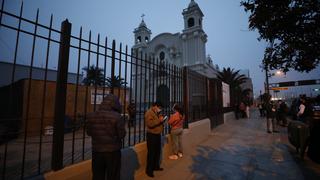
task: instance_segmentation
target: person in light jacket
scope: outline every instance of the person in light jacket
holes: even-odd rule
[[[153,106],[149,108],[145,114],[145,122],[147,129],[147,159],[146,174],[150,177],[154,177],[154,171],[161,171],[164,169],[160,167],[161,140],[161,134],[163,130],[163,116],[160,114],[162,106],[160,102],[156,102],[151,105]]]

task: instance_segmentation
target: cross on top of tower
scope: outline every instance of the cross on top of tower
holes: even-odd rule
[[[143,14],[141,16],[143,22],[145,14]]]

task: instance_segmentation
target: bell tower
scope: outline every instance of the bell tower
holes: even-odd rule
[[[205,63],[206,61],[206,56],[205,45],[207,41],[207,36],[202,27],[203,14],[200,8],[197,3],[193,0],[191,0],[187,8],[183,10],[182,14],[184,19],[184,28],[181,37],[183,41],[183,48],[184,66],[188,66],[198,64]]]
[[[141,17],[142,17],[141,23],[140,23],[139,27],[134,30],[134,37],[135,35],[134,43],[136,48],[143,47],[145,47],[150,40],[152,34],[150,29],[148,29],[146,23],[144,21],[144,15],[145,17],[144,13]]]

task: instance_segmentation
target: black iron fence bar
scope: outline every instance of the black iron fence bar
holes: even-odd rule
[[[27,136],[28,131],[29,115],[30,105],[31,87],[33,70],[34,62],[34,54],[36,41],[36,37],[35,34],[37,34],[37,30],[38,26],[37,26],[39,18],[39,9],[37,9],[36,20],[35,26],[34,29],[34,34],[32,44],[32,49],[30,63],[29,73],[28,77],[29,81],[28,80],[27,97],[26,115],[25,124],[24,140],[23,151],[22,160],[21,175],[21,179],[23,179],[24,175],[24,170],[26,154]]]
[[[153,63],[152,64],[152,102],[153,104],[156,100],[155,92],[155,88],[156,78],[155,79],[156,75],[156,67],[155,63]],[[153,55],[152,60],[154,62],[156,62],[156,60],[154,56]]]
[[[134,76],[135,85],[134,87],[135,91],[134,91],[135,93],[134,100],[136,108],[137,109],[137,91],[138,87],[137,89],[138,83],[137,85],[138,77],[138,59],[139,58],[134,58],[135,62],[135,78]],[[137,117],[137,113],[135,116],[134,130],[133,134],[134,132],[133,141],[134,139],[134,144],[136,144],[136,123],[138,119]],[[138,57],[138,50],[136,50],[135,55],[137,57]],[[135,111],[138,112],[137,110]]]
[[[106,70],[107,56],[107,48],[104,48],[105,52],[104,56],[103,54],[104,58],[104,70],[103,68],[104,72],[104,76],[103,87],[103,97],[105,97],[105,93],[106,81]],[[105,47],[107,47],[107,44],[108,40],[106,36],[105,41]]]
[[[209,78],[205,77],[207,78],[205,78],[206,80],[205,84],[206,82],[205,86],[206,85],[205,89],[206,87],[206,98],[205,96],[206,104],[206,109],[207,107],[206,112],[206,116],[209,117],[209,110],[208,112],[209,108]]]
[[[85,101],[84,112],[84,122],[86,122],[87,116],[87,109],[88,97],[88,93],[89,85],[90,84],[86,83]],[[89,34],[89,38],[88,49],[89,49],[88,53],[87,68],[91,67],[90,66],[91,54],[90,56],[91,44],[91,38],[92,34],[90,29]],[[82,138],[83,136],[82,147],[82,160],[84,160],[84,155],[85,151],[84,153],[85,145],[85,139],[86,131],[85,133],[86,127],[86,123],[84,123],[83,131]]]
[[[35,25],[37,24],[37,26],[45,29],[49,30],[49,27],[45,25],[39,24],[41,23],[36,23],[32,20],[27,19],[21,16],[21,14],[22,14],[21,11],[20,9],[20,13],[21,13],[20,15],[19,16],[12,13],[6,11],[2,9],[1,12],[2,15],[7,15],[14,18],[19,19],[19,21],[21,21],[29,23]],[[51,27],[51,31],[58,33],[60,33],[60,31],[56,29],[52,28]],[[23,7],[23,1],[21,4],[21,7]]]
[[[73,117],[74,115],[74,121],[76,121],[78,119],[77,114],[78,97],[79,81],[80,66],[81,60],[81,51],[82,50],[78,49],[78,54],[77,71],[76,87],[75,90],[75,97],[74,112]],[[72,157],[71,161],[73,165],[74,162],[74,158],[75,144],[75,133],[76,129],[74,128],[73,127],[72,137],[73,141],[72,142]],[[79,36],[80,38],[78,46],[81,47],[82,45],[82,40],[81,42],[82,36],[82,27],[80,27],[80,31]]]
[[[138,69],[140,69],[139,72],[138,71],[139,77],[139,141],[137,142],[141,142],[141,124],[142,126],[141,122],[142,106],[141,108],[142,100],[142,72],[143,74],[142,67],[142,61],[140,61],[140,68],[138,66]],[[143,59],[143,53],[141,50],[140,54],[140,58]]]
[[[179,80],[176,72],[176,66],[173,65],[173,78],[174,76],[173,87],[174,87],[173,90],[173,96],[174,94],[173,100],[176,104],[177,102],[177,98],[178,94],[176,93],[177,91],[176,92],[177,88],[177,85],[176,87],[177,83],[175,83]]]
[[[129,56],[130,58],[130,85],[129,100],[131,104],[132,98],[133,84],[132,79],[132,75],[133,67],[132,63],[133,59],[132,57],[133,57],[133,49],[131,49],[130,54],[132,56]],[[129,125],[128,132],[129,130],[128,135],[128,144],[130,147],[131,143],[131,132],[130,123],[127,124]],[[129,117],[129,121],[132,121],[131,117]],[[133,124],[136,122],[131,123]]]
[[[33,24],[35,24],[36,23],[32,21],[24,18],[22,16],[20,17],[11,13],[1,10],[1,13],[4,14],[17,18],[20,21],[24,21]],[[60,41],[58,40],[52,39],[38,34],[35,35],[38,37],[46,40],[50,40],[51,42],[60,43]],[[0,25],[17,31],[18,31],[19,28],[15,28],[15,27],[4,24],[2,24]],[[88,49],[81,47],[75,46],[71,44],[70,43],[70,47],[75,48],[79,48],[84,51],[88,51]],[[33,36],[34,34],[31,32],[25,31],[27,30],[20,29],[19,31]],[[49,30],[50,28],[48,26],[37,23],[39,27],[41,27]],[[51,32],[52,31],[60,34],[61,32],[51,27]],[[106,49],[111,50],[113,49],[106,46],[100,45],[99,46],[103,48],[108,48]],[[90,53],[96,53],[100,55],[104,55],[106,54],[100,53],[95,52],[97,51],[90,51]],[[80,40],[80,39],[81,38],[71,35],[70,37],[75,39]],[[85,43],[89,43],[89,40],[83,39],[81,39],[81,41]],[[93,45],[98,46],[98,43],[95,43],[90,41],[90,44]],[[134,57],[142,61],[146,61],[142,59],[144,58]],[[116,50],[115,49],[115,53],[123,53],[123,52]],[[120,59],[114,58],[121,61],[123,61],[124,60]],[[111,56],[107,56],[110,57],[111,59]],[[22,5],[23,7],[23,2]],[[0,22],[1,24],[1,20]]]
[[[3,0],[1,4],[0,15],[0,25],[2,23],[2,19],[4,6],[4,0]]]
[[[163,61],[163,65],[162,69],[163,67],[162,72],[163,70],[162,74],[163,73],[161,78],[162,80],[162,85],[166,86],[166,88],[168,87],[167,80],[167,73],[168,73],[167,64],[164,59]],[[165,106],[164,109],[164,111],[167,115],[168,106],[167,97],[164,97],[167,99],[163,102],[165,103],[164,106]],[[164,127],[164,131],[165,135],[167,132],[167,128],[165,123]],[[169,93],[169,97],[170,99],[170,95]]]
[[[34,34],[30,32],[24,30],[20,28],[19,30],[19,27],[17,28],[4,24],[2,24],[0,25],[9,29],[17,31],[33,36]],[[38,34],[34,35],[39,38],[41,38],[45,40],[50,40],[51,42],[60,43],[60,42],[59,40],[51,39],[52,38],[48,39],[49,38]]]
[[[15,50],[14,59],[12,72],[11,79],[11,88],[12,90],[9,92],[13,92],[13,84],[15,79],[16,61],[17,63],[17,54],[18,50],[19,42],[21,27],[21,19],[19,19],[18,27],[17,31],[16,42]],[[23,3],[21,4],[20,13],[20,18],[22,17],[23,9]]]
[[[183,88],[184,92],[183,90],[184,95],[183,93],[184,108],[186,113],[185,114],[185,125],[184,123],[185,128],[188,128],[189,115],[188,111],[189,113],[189,90],[188,77],[187,75],[188,71],[187,67],[184,67],[183,70]]]
[[[146,104],[147,98],[146,100],[147,96],[146,98],[147,94],[147,93],[145,90],[144,96],[143,111],[143,112],[141,116],[142,116],[142,119],[144,123],[143,124],[143,139],[145,142],[146,138],[146,128],[144,120],[144,112],[146,112]],[[144,77],[144,90],[148,89],[147,88],[147,68],[145,68],[143,69],[145,70]],[[148,58],[147,54],[145,54],[145,55],[145,66],[147,67],[148,61],[147,62]]]
[[[116,43],[114,39],[112,42],[112,55],[111,59],[112,57],[111,72],[111,82],[112,84],[115,80],[115,76],[114,78],[115,74],[115,51]],[[113,94],[114,94],[114,86],[111,86],[111,88],[110,93]]]
[[[100,40],[100,34],[98,34],[97,41],[97,47],[96,62],[96,72],[100,72],[99,69],[99,56]],[[93,109],[94,113],[96,110],[96,106],[97,98],[96,100],[97,96],[97,90],[98,82],[95,82],[94,87],[94,94],[95,92],[94,97],[94,111]]]
[[[127,90],[127,69],[128,53],[128,47],[126,44],[125,51],[125,70],[124,75],[125,73],[124,83],[125,81],[124,88],[124,100],[123,107],[124,121],[127,122],[126,119],[127,115],[126,117],[126,107],[127,103],[126,105],[127,93],[126,94]],[[128,129],[130,129],[130,124],[128,121]],[[129,135],[128,137],[130,137],[130,132]],[[124,139],[122,140],[123,142],[124,143]],[[124,148],[124,144],[123,145]]]
[[[67,85],[68,69],[70,46],[71,23],[68,22],[68,20],[62,21],[61,30],[61,35],[60,40],[61,42],[59,52],[59,57],[58,68],[56,88],[55,106],[54,129],[53,133],[52,156],[52,170],[59,170],[63,168],[63,157],[64,135],[64,118],[65,114]]]
[[[151,66],[151,63],[148,63],[149,67],[147,68],[149,69],[148,76],[148,95],[149,93],[148,100],[148,107],[146,108],[150,108],[151,106],[151,96],[152,98],[151,93],[151,88],[152,88],[151,84],[151,80],[153,69],[152,70],[153,66]],[[152,58],[150,55],[149,57],[149,62],[153,61],[152,60]]]
[[[9,100],[10,114],[12,114],[11,109],[13,106],[13,93],[12,95],[14,88],[13,84],[15,77],[15,67],[17,59],[17,52],[19,43],[20,31],[21,25],[21,21],[19,18],[17,34],[16,39],[15,50],[13,66],[11,77],[11,82],[10,89]],[[7,158],[8,146],[8,142],[5,142],[4,155],[3,160],[2,177],[4,180],[5,178],[6,172]],[[20,13],[19,17],[23,16],[22,15],[23,9],[23,4],[22,2],[20,9]],[[4,0],[2,4],[1,15],[1,20],[3,15]],[[1,23],[0,25],[3,26]]]
[[[166,71],[167,71],[165,75],[166,82],[165,82],[166,84],[169,88],[169,102],[166,103],[168,103],[168,107],[166,109],[166,114],[169,115],[170,115],[170,110],[169,112],[171,105],[171,98],[172,94],[171,93],[170,78],[171,77],[170,74],[171,76],[170,71],[170,67],[167,61],[166,63]],[[167,123],[165,127],[166,129],[165,133],[167,134],[169,130],[168,127]]]
[[[121,90],[120,92],[121,89],[121,85],[122,87],[121,82],[122,82],[121,79],[121,68],[122,70],[121,65],[121,61],[118,61],[119,69],[118,68],[119,73],[118,77],[120,82],[118,89],[118,96],[120,99],[121,95],[120,96]],[[120,43],[119,50],[120,48],[119,59],[122,60],[122,55],[121,57],[122,53],[122,43]]]
[[[42,96],[42,106],[41,111],[40,124],[39,149],[38,167],[38,174],[42,173],[41,172],[41,168],[42,152],[42,143],[43,125],[44,117],[46,102],[46,98],[47,84],[48,66],[49,62],[50,46],[50,40],[49,40],[48,40],[46,52],[45,72],[44,77],[43,89]],[[50,20],[49,30],[48,35],[49,39],[51,38],[51,29],[53,22],[53,15],[51,15]]]

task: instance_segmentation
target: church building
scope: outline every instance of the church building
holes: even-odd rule
[[[180,67],[188,66],[188,67],[197,72],[210,78],[215,78],[216,76],[217,66],[213,65],[211,57],[206,55],[206,48],[207,36],[203,29],[203,23],[202,23],[204,15],[197,3],[193,0],[191,0],[187,8],[182,11],[183,18],[184,24],[184,28],[180,34],[180,32],[172,34],[173,33],[162,33],[158,35],[151,39],[151,30],[147,26],[143,19],[138,27],[134,31],[135,43],[132,50],[138,50],[139,53],[146,54],[150,56],[153,56],[161,62],[163,61]]]
[[[152,38],[151,36],[152,32],[147,26],[143,18],[139,26],[134,29],[134,44],[132,48],[134,52],[144,56],[153,57],[151,61],[161,62],[159,64],[173,64],[179,68],[186,67],[200,74],[209,78],[216,78],[216,74],[218,70],[217,66],[213,64],[213,62],[210,56],[206,54],[206,48],[207,36],[203,29],[203,19],[204,15],[199,6],[194,0],[191,0],[187,8],[182,11],[184,26],[183,32],[171,33],[161,33]],[[173,97],[174,91],[171,87],[175,84],[179,84],[174,77],[164,76],[159,76],[155,77],[155,75],[151,73],[147,73],[140,68],[140,62],[143,67],[147,61],[137,61],[138,67],[134,67],[132,72],[133,88],[133,96],[138,96],[135,98],[137,102],[144,102],[139,99],[148,99],[141,96],[152,97],[152,101],[159,100],[166,106],[170,105],[170,102],[174,101]],[[201,95],[201,99],[205,99],[205,91]],[[145,92],[147,93],[140,93],[140,91]],[[144,87],[148,89],[143,89],[141,87]]]

